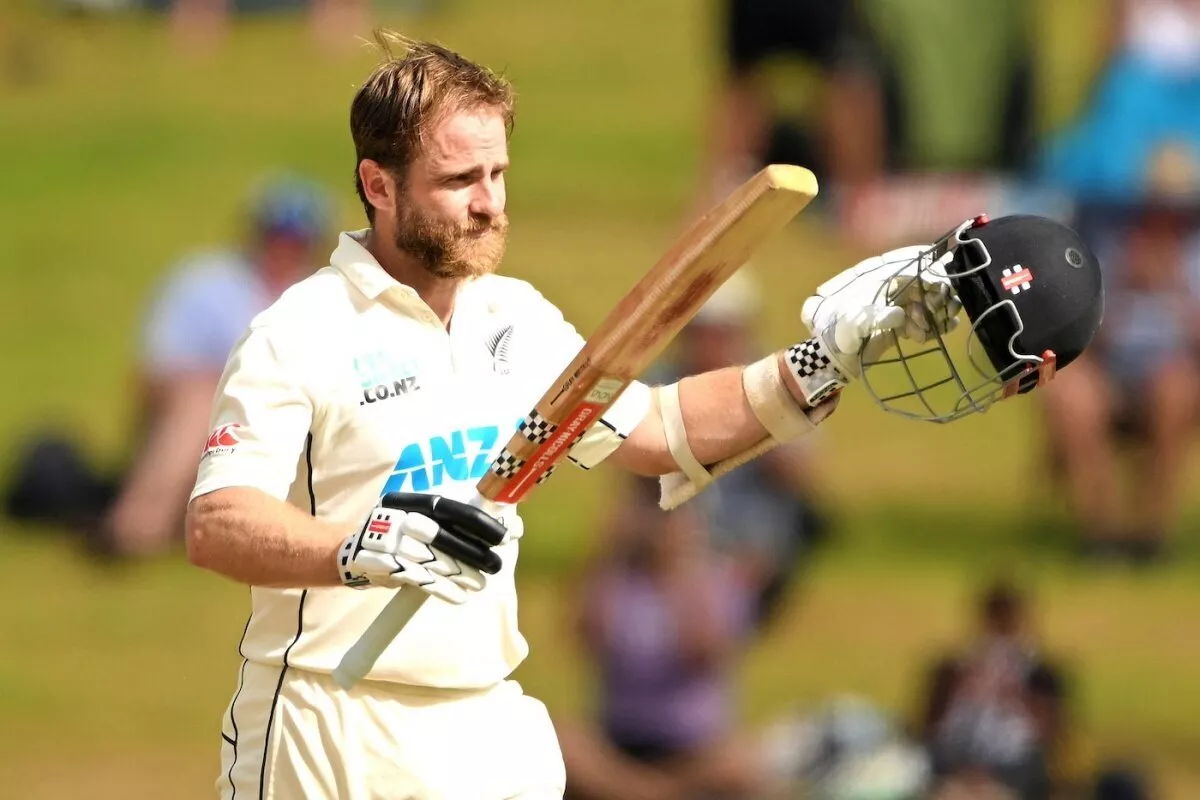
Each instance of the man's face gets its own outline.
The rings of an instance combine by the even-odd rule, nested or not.
[[[508,221],[505,212],[506,196],[504,174],[508,166],[507,135],[501,114],[488,109],[455,112],[430,129],[421,152],[408,169],[397,210],[395,245],[421,262],[432,275],[447,278],[466,278],[492,273],[497,269],[505,250]]]

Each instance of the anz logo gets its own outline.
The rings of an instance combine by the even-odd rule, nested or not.
[[[414,442],[404,447],[393,471],[380,494],[396,491],[423,492],[449,481],[477,481],[489,471],[501,430],[495,425],[468,428],[455,431],[445,436],[435,436],[423,441]]]

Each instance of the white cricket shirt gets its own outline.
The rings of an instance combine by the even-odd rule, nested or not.
[[[415,291],[391,278],[360,243],[366,231],[342,234],[329,266],[292,287],[256,318],[229,358],[216,399],[210,437],[199,467],[193,498],[228,486],[254,487],[355,533],[385,491],[429,492],[465,501],[519,423],[584,343],[558,309],[524,281],[492,275],[462,285],[448,331]],[[490,686],[506,678],[529,651],[518,629],[514,571],[519,544],[515,539],[498,548],[505,567],[461,607],[431,598],[375,665],[368,678],[435,687],[474,688]],[[252,610],[239,651],[248,660],[329,673],[394,593],[386,589],[315,588],[307,590],[252,587]],[[586,468],[600,462],[642,420],[649,406],[649,387],[635,382],[571,451],[572,460]],[[515,517],[516,508],[506,506],[505,517]]]

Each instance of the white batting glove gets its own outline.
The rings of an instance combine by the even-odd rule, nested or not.
[[[961,305],[949,282],[943,264],[931,260],[929,244],[896,249],[864,260],[820,285],[802,307],[801,318],[814,337],[787,350],[789,364],[811,406],[860,376],[863,362],[874,361],[893,344],[893,335],[922,343],[938,334],[946,334],[956,328]]]
[[[482,589],[486,582],[486,573],[493,574],[501,568],[500,557],[491,549],[509,537],[503,525],[482,512],[463,503],[433,496],[391,492],[373,511],[359,532],[347,538],[339,552],[338,564],[343,584],[355,588],[378,586],[397,588],[412,586],[454,604],[464,603],[470,593]],[[429,513],[406,509],[419,508]]]

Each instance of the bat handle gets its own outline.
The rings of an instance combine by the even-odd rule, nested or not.
[[[334,680],[343,690],[348,690],[367,675],[382,654],[429,598],[428,594],[413,588],[399,590],[353,645],[343,656],[333,673]],[[487,501],[478,493],[470,500],[471,504],[480,507]]]
[[[380,656],[429,598],[428,594],[415,588],[409,588],[397,592],[354,644],[343,656],[333,673],[334,680],[341,688],[348,690],[368,674]]]

